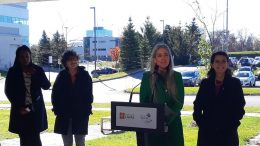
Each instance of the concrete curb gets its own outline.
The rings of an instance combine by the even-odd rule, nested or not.
[[[134,71],[126,75],[114,78],[107,79],[101,80],[100,79],[96,81],[93,81],[93,83],[99,82],[112,80],[126,77],[131,75],[134,74],[145,71],[142,69],[138,69],[140,70]],[[98,78],[97,77],[97,79],[98,79]]]

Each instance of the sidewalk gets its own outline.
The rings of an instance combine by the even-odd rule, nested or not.
[[[258,135],[250,139],[249,142],[244,146],[260,146],[260,134],[258,134]]]
[[[42,145],[45,146],[63,146],[63,142],[62,141],[61,135],[53,133],[51,133],[43,132],[41,135]],[[89,135],[86,136],[86,141],[103,137],[107,136],[108,135],[103,135],[100,131],[100,125],[89,125]],[[15,138],[13,139],[9,139],[1,141],[1,146],[20,146],[19,139],[20,138]]]

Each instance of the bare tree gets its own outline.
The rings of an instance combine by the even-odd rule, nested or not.
[[[215,41],[214,43],[215,37],[215,27],[217,19],[221,14],[221,13],[219,14],[217,10],[217,5],[216,3],[216,8],[214,9],[212,9],[214,13],[215,14],[211,15],[211,21],[212,29],[210,32],[209,27],[209,23],[208,23],[206,18],[202,12],[200,4],[198,0],[195,0],[192,2],[191,3],[186,0],[186,2],[192,9],[195,14],[196,19],[202,24],[205,31],[208,37],[213,50],[215,49]]]
[[[246,41],[248,37],[247,33],[248,35],[248,33],[246,29],[242,29],[240,30],[239,30],[237,38],[238,38],[238,47],[239,51],[246,51]]]

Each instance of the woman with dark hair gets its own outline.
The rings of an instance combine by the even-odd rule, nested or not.
[[[220,51],[212,54],[211,59],[211,67],[208,73],[208,78],[202,80],[201,84],[194,103],[194,109],[193,118],[196,122],[199,128],[198,135],[197,146],[239,146],[239,139],[237,130],[240,124],[240,120],[242,119],[245,112],[244,110],[245,102],[243,91],[239,79],[232,77],[230,69],[228,67],[228,55],[224,52]]]
[[[17,48],[16,53],[14,64],[9,70],[7,74],[5,85],[5,93],[7,97],[11,103],[11,109],[9,127],[9,131],[15,133],[19,134],[21,146],[41,146],[40,133],[41,132],[48,128],[47,119],[45,106],[41,89],[47,90],[51,85],[46,76],[42,68],[32,63],[31,56],[31,50],[26,46],[24,45]]]
[[[137,142],[138,146],[184,146],[183,128],[182,127],[181,114],[180,112],[183,106],[184,100],[184,88],[181,74],[173,70],[173,58],[170,51],[169,47],[165,44],[157,44],[154,48],[151,55],[150,59],[149,70],[143,74],[140,91],[140,103],[146,103],[165,104],[165,122],[168,127],[168,131],[164,133],[144,133],[144,134],[137,132]]]
[[[73,134],[77,146],[85,146],[85,135],[88,134],[88,126],[89,116],[92,112],[93,93],[92,92],[92,80],[89,74],[84,67],[78,66],[79,58],[77,54],[71,50],[67,50],[63,55],[61,61],[65,69],[60,72],[55,80],[54,85],[52,91],[52,98],[53,110],[56,116],[54,131],[56,133],[62,134],[62,138],[63,140],[64,146],[73,146]]]

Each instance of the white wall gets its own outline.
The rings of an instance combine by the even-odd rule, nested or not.
[[[79,55],[80,59],[80,60],[84,60],[84,50],[83,46],[78,46],[80,47],[72,47],[71,49],[74,51]]]
[[[96,39],[97,41],[96,46],[97,50],[96,54],[98,55],[96,56],[110,56],[109,53],[110,49],[115,47],[115,38],[113,37],[97,37]],[[90,55],[93,56],[94,56],[95,52],[94,51],[94,38],[90,38]],[[106,49],[101,51],[98,49],[103,49],[101,48],[105,48]]]
[[[17,47],[21,45],[22,43],[21,38],[20,36],[16,36],[0,35],[0,67],[1,70],[8,70],[13,64],[15,58],[15,54]]]

